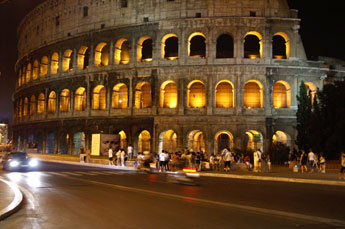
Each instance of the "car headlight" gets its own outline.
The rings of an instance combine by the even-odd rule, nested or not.
[[[38,161],[36,160],[30,160],[29,162],[29,166],[34,167],[36,167],[38,165]]]
[[[15,167],[19,165],[19,162],[17,161],[11,161],[10,164],[11,167]]]

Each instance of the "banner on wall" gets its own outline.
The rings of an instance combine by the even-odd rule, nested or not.
[[[120,135],[116,134],[92,134],[91,151],[91,155],[96,156],[108,156],[108,152],[110,147],[111,147],[114,153],[118,151],[120,147]]]

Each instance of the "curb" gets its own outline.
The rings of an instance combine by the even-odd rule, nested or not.
[[[12,190],[15,196],[14,197],[13,201],[5,208],[1,210],[0,208],[0,221],[8,217],[18,210],[20,206],[23,201],[23,195],[17,185],[11,182],[4,180],[0,178],[0,182],[1,181],[8,185]]]
[[[273,181],[288,182],[297,183],[318,184],[326,185],[341,186],[345,186],[345,182],[341,181],[330,181],[322,180],[310,179],[294,178],[276,177],[264,176],[266,177],[261,176],[245,175],[225,174],[204,173],[200,173],[200,176],[211,177],[227,178],[238,179],[256,180],[269,181]]]

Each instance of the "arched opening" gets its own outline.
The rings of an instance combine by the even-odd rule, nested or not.
[[[178,99],[177,86],[175,82],[171,81],[166,81],[161,85],[160,98],[160,107],[165,108],[176,108]]]
[[[256,59],[257,58],[262,58],[262,37],[259,33],[255,32],[249,32],[245,35],[244,40],[244,58]]]
[[[47,135],[46,140],[47,153],[50,154],[54,154],[55,150],[55,136],[53,132],[49,132]]]
[[[150,140],[151,142],[151,136],[149,132],[150,131],[144,130],[139,134],[138,139],[138,152],[151,151]]]
[[[126,85],[127,84],[122,83],[118,83],[120,84],[116,84],[113,88],[112,99],[112,108],[115,109],[126,109],[128,106],[128,89]]]
[[[311,104],[313,104],[315,96],[317,92],[317,87],[311,82],[304,82],[307,92],[308,96],[309,96],[311,101],[310,100]]]
[[[85,111],[86,107],[86,89],[83,87],[79,87],[75,92],[75,93],[74,110],[79,111]]]
[[[109,60],[109,48],[107,44],[108,43],[102,42],[96,46],[95,53],[95,66],[97,67],[108,66]]]
[[[262,153],[263,151],[263,138],[261,133],[257,131],[253,130],[252,130],[245,132],[245,137],[246,145],[245,143],[246,151],[255,151],[258,149],[260,149]]]
[[[92,109],[95,110],[105,110],[106,108],[106,90],[104,86],[103,85],[99,85],[95,87],[93,91]]]
[[[81,146],[85,149],[85,133],[83,132],[78,132],[76,133],[75,133],[73,138],[74,148],[74,155],[78,155],[79,150]]]
[[[128,64],[130,60],[129,43],[127,39],[121,39],[117,41],[115,45],[115,51],[114,56],[115,64]]]
[[[215,90],[216,97],[216,101],[215,103],[217,108],[230,108],[234,107],[234,93],[232,84],[228,81],[220,81],[216,86],[216,92]]]
[[[60,97],[60,112],[66,112],[70,111],[70,91],[67,89],[65,89],[61,92]]]
[[[234,44],[232,36],[231,36],[227,34],[223,34],[218,37],[216,47],[216,58],[233,58],[234,56]]]
[[[62,70],[63,72],[67,72],[73,70],[73,55],[74,55],[72,50],[69,49],[65,51],[63,55],[62,66]]]
[[[38,60],[35,60],[33,64],[33,69],[32,78],[33,80],[37,80],[38,76],[39,65]]]
[[[78,54],[78,60],[77,58],[78,69],[83,70],[83,69],[87,69],[89,65],[89,60],[90,56],[89,52],[89,48],[85,46],[83,46],[79,49]]]
[[[204,34],[198,32],[191,34],[188,40],[188,56],[194,57],[198,57],[205,58],[206,56],[206,38]]]
[[[192,130],[188,135],[188,141],[187,139],[188,145],[188,149],[193,151],[194,152],[198,152],[202,151],[205,152],[205,144],[204,135],[202,131],[198,130]]]
[[[173,153],[177,151],[177,134],[172,130],[168,130],[163,132],[159,135],[159,147],[158,152],[162,152],[162,150],[169,151],[167,152]]]
[[[30,99],[30,116],[33,116],[36,112],[36,98],[33,94]]]
[[[120,146],[122,149],[126,149],[127,147],[127,138],[126,134],[123,130],[119,132],[120,138]]]
[[[291,105],[291,89],[288,83],[284,81],[278,81],[274,84],[273,89],[273,107],[276,108],[289,108]]]
[[[18,87],[21,87],[22,85],[21,74],[22,76],[22,71],[23,70],[19,69],[18,76]]]
[[[40,78],[44,78],[47,75],[48,71],[48,58],[47,56],[43,56],[41,60],[40,67]]]
[[[218,132],[215,136],[215,151],[213,151],[219,153],[225,148],[233,149],[233,135],[228,131],[224,131],[226,130]]]
[[[23,115],[25,118],[28,114],[28,109],[29,101],[27,97],[24,99]]]
[[[70,138],[69,134],[67,133],[63,133],[60,135],[59,142],[59,153],[64,154],[68,154],[68,145]]]
[[[40,93],[38,99],[37,113],[40,114],[38,115],[44,114],[45,106],[45,97],[44,93]]]
[[[149,83],[147,82],[141,82],[136,85],[135,99],[135,108],[139,108],[137,109],[143,108],[147,108],[151,107],[152,103],[151,91],[151,87]]]
[[[43,137],[42,133],[38,133],[36,137],[37,148],[38,152],[39,153],[43,151]]]
[[[30,62],[27,66],[26,71],[26,81],[27,83],[30,82],[31,78],[31,66]]]
[[[53,91],[51,91],[49,95],[48,102],[48,113],[51,113],[52,114],[56,112],[56,93]]]
[[[21,118],[22,117],[23,107],[23,101],[24,100],[20,99],[19,104],[18,117]]]
[[[206,102],[205,96],[206,98],[205,91],[205,85],[200,81],[192,81],[188,86],[187,97],[187,101],[188,107],[193,108],[201,108],[205,107],[205,100]]]
[[[263,93],[261,84],[257,81],[249,81],[245,84],[244,89],[244,107],[247,108],[262,108],[263,106]]]
[[[146,36],[141,38],[140,38],[138,42],[137,53],[138,62],[145,62],[152,61],[152,56],[153,42],[151,38],[151,37]]]
[[[23,66],[21,78],[22,85],[24,85],[26,82],[27,84],[26,79],[26,68],[24,67]]]
[[[272,138],[272,143],[274,144],[278,143],[278,142],[286,145],[290,147],[291,145],[291,139],[289,135],[284,132],[280,131],[276,131]]]
[[[59,65],[59,54],[56,52],[54,52],[51,58],[51,69],[50,73],[53,75],[58,73]]]
[[[162,59],[173,60],[178,59],[178,37],[174,34],[168,34],[163,37],[162,42],[161,50],[162,54]]]
[[[272,55],[274,59],[288,59],[290,55],[290,42],[289,38],[285,33],[279,32],[280,33],[276,33],[273,37],[272,48]]]

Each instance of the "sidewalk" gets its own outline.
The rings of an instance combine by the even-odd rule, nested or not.
[[[23,196],[17,185],[2,179],[0,178],[0,221],[4,219],[9,216],[17,210],[18,210],[23,200]]]

